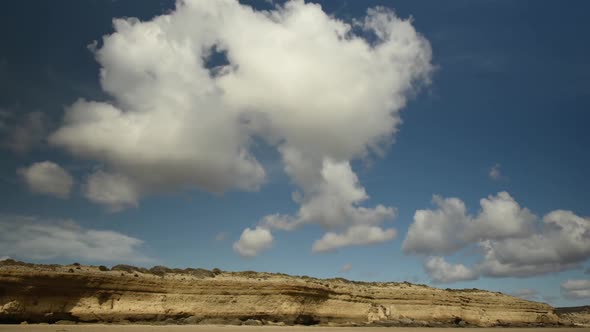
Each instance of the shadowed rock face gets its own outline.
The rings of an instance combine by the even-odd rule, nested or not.
[[[171,269],[159,267],[153,271],[125,266],[106,271],[90,266],[35,265],[10,261],[0,263],[0,322],[54,322],[61,320],[88,322],[149,322],[242,324],[277,323],[310,325],[317,324],[370,324],[382,326],[399,325],[413,326],[444,325],[472,325],[483,326],[506,325],[550,325],[559,323],[552,307],[546,304],[527,301],[502,294],[480,290],[444,290],[406,283],[372,283],[354,282],[341,279],[319,279],[266,273],[209,271],[201,269]]]
[[[590,326],[590,306],[581,306],[577,307],[572,307],[556,308],[555,311],[563,322],[581,326]]]

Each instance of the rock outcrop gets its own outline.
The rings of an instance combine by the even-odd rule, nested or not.
[[[555,311],[558,315],[560,319],[563,324],[590,327],[590,306],[581,306],[579,307],[572,307],[556,308]]]
[[[446,290],[407,283],[354,282],[343,279],[320,279],[269,273],[208,271],[201,269],[172,269],[157,267],[150,270],[128,266],[117,266],[110,269],[87,266],[36,265],[10,261],[0,262],[0,322],[55,322],[61,320],[80,322],[141,322],[246,324],[251,325],[266,324],[341,325],[370,324],[380,326],[434,326],[457,325],[467,326],[528,325],[554,325],[560,322],[552,307],[547,304],[523,300],[503,294],[476,289]]]

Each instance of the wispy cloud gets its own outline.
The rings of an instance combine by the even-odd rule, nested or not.
[[[352,264],[348,263],[346,264],[345,264],[340,268],[339,272],[344,273],[345,273],[349,272],[352,268]]]
[[[50,259],[67,258],[85,261],[122,262],[148,262],[152,260],[141,252],[142,240],[115,231],[107,230],[87,229],[71,220],[49,220],[30,216],[8,215],[0,215],[0,253],[19,259],[46,260]]]

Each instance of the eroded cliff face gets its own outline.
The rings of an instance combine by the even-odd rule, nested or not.
[[[561,320],[566,323],[570,323],[573,325],[581,326],[590,327],[590,306],[581,306],[579,307],[574,307],[556,308],[555,312],[559,315],[560,319]]]
[[[294,324],[396,324],[462,324],[482,326],[555,324],[559,321],[552,307],[542,303],[532,302],[497,293],[480,290],[445,290],[406,283],[367,283],[353,282],[342,279],[318,279],[265,273],[245,272],[240,273],[199,271],[161,271],[156,274],[132,270],[102,271],[96,267],[82,266],[49,266],[5,263],[0,266],[0,322],[53,322],[62,319],[85,322],[158,321],[171,320],[178,322],[196,323],[200,321],[221,323],[248,321]]]

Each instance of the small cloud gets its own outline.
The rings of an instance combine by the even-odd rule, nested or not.
[[[539,295],[537,290],[525,288],[524,289],[520,289],[514,292],[510,293],[510,295],[524,299],[533,301],[538,300]]]
[[[323,237],[314,243],[312,249],[313,252],[324,252],[333,251],[339,248],[349,246],[369,245],[376,244],[391,240],[395,237],[396,233],[395,229],[383,229],[378,226],[354,225],[347,229],[345,233],[339,234],[331,232],[326,233]]]
[[[424,267],[431,280],[435,283],[451,283],[461,281],[477,280],[479,277],[478,273],[462,264],[453,264],[449,263],[442,257],[431,257],[425,262]]]
[[[225,232],[220,232],[216,234],[215,239],[217,241],[225,241],[227,237],[227,233]]]
[[[265,228],[257,227],[254,229],[246,228],[242,233],[239,240],[233,244],[233,248],[236,253],[243,257],[253,257],[258,255],[262,251],[268,249],[272,246],[273,237],[270,231]]]
[[[46,161],[33,164],[27,168],[21,168],[17,170],[17,173],[22,176],[29,189],[33,192],[52,196],[64,199],[69,197],[74,181],[73,177],[64,169],[60,166],[50,161]]]
[[[352,265],[348,263],[349,264],[344,264],[340,269],[339,271],[342,273],[346,273],[350,271],[352,269]]]
[[[509,179],[501,173],[501,164],[497,163],[495,165],[491,167],[488,174],[490,178],[491,179],[495,181],[501,181]]]

